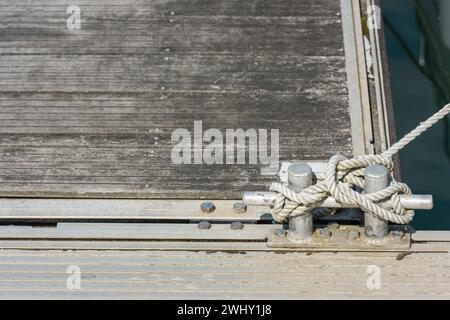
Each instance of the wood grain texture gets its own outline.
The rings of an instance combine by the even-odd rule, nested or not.
[[[261,175],[261,165],[176,165],[171,162],[171,133],[179,127],[193,132],[194,121],[203,121],[203,129],[280,129],[280,160],[324,160],[336,153],[351,155],[352,149],[346,82],[346,74],[339,1],[318,0],[256,0],[242,1],[182,0],[76,1],[81,10],[81,30],[68,30],[66,26],[66,8],[74,3],[64,0],[13,1],[0,0],[0,158],[0,196],[29,197],[172,198],[239,198],[242,190],[265,189],[276,177]]]
[[[124,299],[339,299],[449,299],[450,279],[449,275],[450,261],[447,253],[414,253],[399,259],[397,253],[300,253],[248,252],[244,254],[236,254],[221,252],[154,251],[150,252],[76,251],[1,250],[0,255],[0,299]],[[81,271],[81,288],[77,290],[67,289],[66,282],[71,273],[67,272],[69,266],[77,266]],[[381,288],[370,290],[367,286],[370,265],[380,267]]]

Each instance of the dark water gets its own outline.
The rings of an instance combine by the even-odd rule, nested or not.
[[[384,0],[384,6],[385,32],[387,40],[391,74],[391,80],[398,138],[402,136],[411,130],[419,123],[438,110],[438,107],[450,102],[450,0]],[[435,201],[435,208],[431,211],[418,211],[412,224],[415,228],[423,230],[450,230],[450,119],[446,119],[430,130],[400,153],[402,168],[402,180],[410,185],[414,193],[423,194],[433,193]]]

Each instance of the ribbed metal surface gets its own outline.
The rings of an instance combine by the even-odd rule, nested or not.
[[[307,298],[450,298],[450,261],[447,254],[413,254],[405,256],[400,261],[397,254],[389,253],[316,253],[311,255],[306,253],[292,253],[280,254],[265,252],[249,252],[245,254],[154,251],[150,252],[50,251],[0,251],[0,298],[75,298],[155,298],[159,299],[178,298],[182,299],[205,298],[210,299],[237,298],[282,298],[286,299]],[[81,290],[67,290],[66,282],[71,274],[66,272],[69,265],[81,268]],[[367,287],[369,265],[379,266],[381,273],[381,288],[372,290]]]
[[[270,229],[276,228],[276,226],[268,225],[242,225],[242,229],[232,229],[230,222],[222,224],[211,224],[210,228],[205,230],[200,230],[197,224],[163,224],[109,223],[63,223],[59,224],[55,227],[10,226],[0,226],[0,239],[26,239],[31,240],[35,239],[46,240],[127,240],[135,241],[152,240],[176,240],[180,241],[187,240],[202,240],[263,241],[266,239]]]
[[[201,209],[202,200],[152,200],[136,199],[132,200],[122,199],[38,199],[3,198],[0,201],[0,220],[71,221],[131,220],[135,221],[150,220],[207,220],[211,221],[222,220],[232,220],[247,221],[268,220],[272,219],[269,206],[259,207],[251,206],[241,213],[237,213],[232,209],[236,201],[226,200],[211,200],[215,206],[215,210],[210,213],[204,213]]]

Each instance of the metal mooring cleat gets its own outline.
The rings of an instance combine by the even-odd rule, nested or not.
[[[392,249],[404,249],[410,247],[410,233],[402,236],[392,236],[394,231],[390,232],[389,222],[381,219],[367,212],[364,213],[364,226],[346,225],[335,224],[321,227],[320,220],[316,220],[316,226],[313,222],[313,213],[308,210],[303,214],[287,218],[289,227],[286,236],[280,237],[280,232],[283,228],[274,229],[268,237],[268,247],[282,247],[322,248],[353,248],[351,249],[362,248],[384,247]],[[386,167],[379,165],[371,165],[364,170],[364,187],[363,194],[369,194],[377,192],[389,186],[390,174]],[[304,163],[296,163],[289,166],[287,172],[289,189],[297,193],[312,185],[314,174],[310,166]],[[399,199],[404,208],[408,210],[422,210],[433,209],[433,199],[431,195],[401,195]],[[249,206],[274,206],[279,195],[275,192],[243,192],[243,202]],[[333,209],[358,208],[358,205],[341,203],[332,197],[328,197],[320,203],[319,207]],[[377,203],[384,208],[389,208],[391,204],[389,200]],[[295,202],[287,204],[295,206]]]

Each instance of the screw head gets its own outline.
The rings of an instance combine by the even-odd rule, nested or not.
[[[238,203],[234,203],[233,207],[233,211],[236,213],[240,214],[245,213],[247,209],[247,205],[245,203],[241,202],[236,202]]]
[[[396,230],[391,232],[392,237],[397,240],[400,240],[404,238],[405,234],[403,231],[399,230]]]
[[[328,222],[327,228],[329,229],[336,230],[334,229],[339,229],[340,226],[339,223],[335,222],[330,222],[329,224]]]
[[[244,226],[241,222],[232,222],[230,226],[231,229],[234,230],[241,230],[245,227]]]
[[[351,240],[355,240],[359,238],[360,238],[360,232],[356,230],[350,230],[348,233],[348,238]]]
[[[201,230],[207,230],[211,228],[211,224],[210,223],[206,221],[201,221],[203,222],[198,223],[198,229]]]
[[[281,238],[286,237],[287,233],[287,230],[281,229],[277,229],[275,232],[275,234],[276,236]]]
[[[330,238],[332,234],[331,230],[327,228],[324,228],[319,230],[319,234],[321,238]]]
[[[205,213],[212,213],[216,209],[215,205],[211,202],[203,202],[200,207],[202,212]]]

